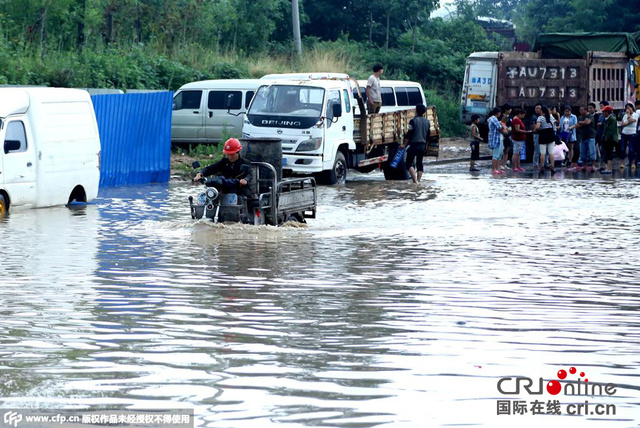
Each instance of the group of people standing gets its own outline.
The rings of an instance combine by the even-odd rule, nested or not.
[[[504,174],[505,170],[510,169],[514,172],[523,172],[520,162],[525,156],[527,134],[533,134],[533,171],[543,171],[547,168],[553,175],[558,167],[566,167],[572,170],[598,171],[603,174],[612,174],[614,156],[620,159],[620,169],[627,167],[636,170],[640,148],[640,99],[635,105],[630,103],[626,105],[621,124],[621,136],[618,135],[618,122],[613,109],[607,101],[602,101],[598,113],[594,103],[580,107],[578,117],[572,113],[571,106],[564,107],[562,116],[557,112],[555,106],[536,105],[534,114],[530,117],[529,126],[525,126],[526,110],[518,108],[513,109],[508,105],[493,108],[487,120],[488,130],[487,144],[492,151],[492,174],[497,175]],[[471,156],[470,171],[478,171],[475,163],[479,158],[479,145],[483,140],[479,127],[480,116],[473,114],[470,132]],[[511,159],[511,167],[506,166]]]

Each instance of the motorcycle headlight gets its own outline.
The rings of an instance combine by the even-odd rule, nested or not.
[[[206,195],[207,199],[211,200],[215,200],[218,196],[219,193],[218,193],[217,189],[213,188],[208,188],[206,191]]]
[[[298,146],[296,150],[296,152],[307,151],[311,151],[316,150],[320,148],[322,144],[322,139],[321,137],[317,137],[302,141]]]

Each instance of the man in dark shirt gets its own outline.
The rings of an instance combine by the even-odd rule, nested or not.
[[[242,148],[240,141],[234,138],[230,138],[225,142],[223,150],[224,158],[215,163],[204,168],[196,174],[193,181],[197,181],[206,176],[215,175],[221,176],[225,178],[222,191],[231,193],[236,192],[251,199],[250,185],[253,179],[252,172],[251,163],[241,157],[239,153]]]
[[[604,151],[603,156],[603,161],[606,166],[601,172],[603,174],[612,174],[612,166],[613,152],[615,151],[618,156],[622,159],[618,142],[619,141],[616,116],[613,113],[613,108],[609,105],[607,105],[602,108],[602,112],[605,118],[603,127],[602,146]]]
[[[430,134],[430,124],[428,120],[425,116],[427,109],[423,104],[416,105],[416,116],[412,118],[408,126],[408,131],[405,137],[405,144],[401,145],[404,147],[408,144],[407,155],[405,165],[411,176],[414,183],[419,183],[422,177],[424,168],[423,165],[423,158],[426,148],[426,143],[428,142]],[[416,167],[413,166],[414,158],[416,162]]]
[[[589,107],[580,106],[580,116],[577,124],[571,127],[577,128],[580,136],[580,164],[583,169],[590,171],[595,170],[596,154],[595,138],[596,134],[594,114],[595,112],[595,104],[591,103],[590,102]]]

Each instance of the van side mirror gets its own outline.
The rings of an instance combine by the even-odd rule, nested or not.
[[[338,118],[342,116],[342,108],[341,104],[333,104],[332,107],[332,114],[334,118]]]
[[[5,140],[4,145],[4,151],[6,155],[10,152],[14,151],[18,151],[21,147],[21,142],[18,140]]]
[[[233,94],[228,94],[227,96],[226,103],[226,107],[229,111],[231,109],[234,103],[235,97],[235,95]]]

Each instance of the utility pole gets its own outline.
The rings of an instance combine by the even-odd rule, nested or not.
[[[292,12],[293,28],[294,46],[296,54],[298,59],[301,59],[302,55],[301,39],[300,26],[299,7],[298,0],[292,0]]]

